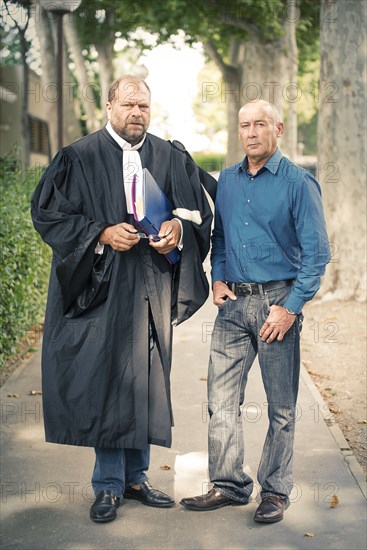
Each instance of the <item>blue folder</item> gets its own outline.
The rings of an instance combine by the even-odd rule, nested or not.
[[[142,172],[143,174],[141,188],[138,192],[137,188],[136,173],[133,177],[132,188],[132,198],[134,219],[146,235],[158,235],[161,224],[165,221],[172,219],[172,215],[173,206],[171,202],[161,189],[147,168],[143,168]],[[176,264],[180,259],[180,254],[177,248],[164,255],[170,264]]]

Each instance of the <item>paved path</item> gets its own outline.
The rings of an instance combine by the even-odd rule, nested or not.
[[[40,390],[40,354],[35,354],[32,360],[18,369],[2,388],[1,472],[2,486],[2,549],[111,549],[203,549],[207,550],[228,549],[330,549],[357,550],[366,548],[366,507],[364,477],[351,451],[307,373],[303,372],[300,388],[295,453],[295,486],[291,496],[292,503],[282,522],[270,526],[253,523],[257,493],[255,489],[253,502],[243,507],[227,507],[213,512],[197,513],[185,510],[178,503],[182,497],[198,495],[207,490],[207,457],[206,374],[211,330],[216,310],[209,302],[192,319],[176,329],[172,386],[175,421],[173,449],[153,447],[150,477],[152,484],[175,496],[177,504],[174,509],[160,510],[146,507],[137,502],[127,501],[119,508],[117,520],[109,524],[95,524],[89,520],[89,509],[93,500],[90,479],[94,458],[93,449],[44,443],[41,404],[41,396],[29,396],[29,390]],[[257,363],[251,371],[243,412],[246,453],[246,470],[255,476],[267,425],[265,399]],[[330,501],[335,494],[341,503],[335,508],[330,508]],[[171,469],[160,469],[167,464]],[[20,397],[8,397],[16,393]]]

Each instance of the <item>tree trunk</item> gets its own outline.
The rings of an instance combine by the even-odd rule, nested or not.
[[[244,104],[250,101],[256,101],[260,99],[269,101],[275,105],[279,111],[281,118],[284,119],[284,106],[285,102],[291,93],[289,82],[289,74],[288,69],[289,65],[287,53],[287,39],[285,35],[270,43],[265,41],[258,35],[254,33],[245,44],[245,57],[242,70],[242,103]],[[282,153],[288,153],[283,143],[284,138],[279,143],[282,148]]]
[[[29,116],[29,68],[26,60],[27,48],[27,44],[25,36],[25,31],[20,30],[18,26],[20,34],[23,79],[23,95],[21,104],[22,106],[21,112],[22,127],[23,141],[24,145],[23,158],[25,166],[28,168],[30,163],[31,143]]]
[[[271,42],[266,42],[261,38],[260,33],[253,29],[249,29],[247,41],[232,40],[229,57],[230,61],[227,65],[209,42],[204,44],[207,54],[216,62],[222,73],[224,82],[221,91],[221,100],[226,102],[228,118],[227,122],[228,134],[228,146],[226,160],[227,166],[239,161],[243,158],[244,152],[238,137],[238,110],[247,102],[264,99],[275,104],[279,111],[282,119],[284,114],[284,103],[293,100],[296,92],[294,85],[290,83],[289,44],[289,32]],[[292,77],[296,81],[293,70],[297,70],[297,47],[294,42],[292,46],[294,55],[292,67]],[[290,141],[294,141],[296,147],[297,139],[294,135],[295,130],[290,129],[291,134]],[[284,153],[288,155],[287,141],[284,142],[282,149]],[[296,20],[294,13],[292,19]],[[292,18],[287,16],[287,20]],[[291,31],[295,33],[295,28]],[[287,0],[291,2],[295,0]]]
[[[108,90],[111,84],[114,79],[113,60],[113,54],[114,52],[112,40],[110,43],[104,44],[98,44],[97,48],[98,54],[99,73],[100,79],[101,106],[102,118],[102,122],[106,122],[107,118],[106,114],[105,107],[107,100],[108,94]]]
[[[29,70],[27,62],[27,58],[28,46],[26,38],[26,34],[29,24],[31,13],[29,6],[25,6],[26,18],[26,23],[22,26],[18,19],[14,19],[13,14],[9,8],[10,2],[5,2],[3,7],[14,24],[19,36],[20,51],[21,57],[23,84],[21,96],[21,126],[23,146],[22,154],[22,158],[25,168],[28,168],[30,163],[31,143],[31,137],[29,115]]]
[[[210,41],[203,44],[206,52],[217,65],[222,74],[223,82],[220,83],[219,90],[220,101],[226,103],[227,117],[227,129],[228,130],[226,164],[227,167],[237,162],[243,158],[244,154],[243,149],[238,136],[238,112],[243,103],[241,96],[241,69],[243,62],[244,50],[244,46],[240,41],[233,39],[230,46],[229,63],[225,63],[214,46]]]
[[[42,53],[41,57],[42,75],[41,79],[42,85],[42,96],[46,106],[45,119],[48,121],[51,156],[54,156],[57,150],[57,124],[56,103],[55,99],[57,96],[55,84],[56,82],[56,71],[55,54],[53,37],[53,33],[50,21],[45,11],[37,0],[32,5],[32,13],[36,28],[36,32],[40,43],[40,48]]]
[[[63,103],[63,144],[64,146],[74,142],[82,136],[82,131],[80,121],[81,114],[79,94],[75,93],[75,81],[69,67],[70,60],[66,45],[64,41],[63,56],[63,87],[62,91]]]
[[[92,133],[100,128],[100,123],[96,115],[96,104],[93,92],[93,87],[94,83],[90,82],[81,49],[80,41],[75,26],[75,19],[72,17],[64,17],[64,33],[67,44],[72,55],[75,66],[75,75],[78,82],[78,94],[73,94],[79,99],[75,102],[80,102],[86,117],[86,125],[89,133]]]
[[[283,147],[287,150],[288,157],[293,161],[297,154],[297,115],[298,93],[297,79],[298,73],[298,51],[296,37],[296,30],[299,17],[299,9],[297,0],[287,0],[286,36],[286,40],[288,44],[288,57],[289,67],[288,71],[289,77],[289,92],[285,100],[287,104],[287,120],[285,136]]]
[[[107,101],[109,88],[114,79],[114,67],[113,63],[114,57],[114,51],[115,35],[113,21],[114,15],[112,10],[106,12],[106,22],[105,20],[106,30],[104,37],[103,42],[96,42],[95,46],[98,52],[98,58],[100,82],[100,102],[101,116],[102,120],[100,122],[105,123],[107,119],[105,107]]]
[[[321,293],[340,299],[349,299],[366,300],[366,188],[365,183],[366,163],[366,115],[365,108],[366,86],[366,0],[340,0],[336,3],[329,0],[323,0],[321,5],[320,68],[320,90],[316,99],[319,103],[318,135],[319,180],[322,185],[329,239],[331,243],[332,260],[328,267]]]

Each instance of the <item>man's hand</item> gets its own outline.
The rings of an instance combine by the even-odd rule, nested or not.
[[[157,250],[160,254],[166,254],[170,252],[176,248],[180,242],[181,236],[181,224],[177,220],[173,219],[168,221],[163,222],[161,226],[158,234],[162,239],[158,242],[150,241],[150,245]]]
[[[228,297],[232,300],[237,300],[236,296],[223,281],[216,281],[213,285],[213,303],[218,307],[222,305]]]
[[[110,245],[114,250],[119,251],[129,251],[132,247],[138,243],[140,239],[137,235],[137,230],[131,225],[127,223],[123,222],[123,223],[108,227],[102,232],[99,239],[99,243],[102,245]]]
[[[283,340],[284,336],[293,324],[295,320],[296,315],[289,314],[283,306],[272,305],[270,308],[270,312],[265,322],[261,328],[259,334],[263,342],[269,343],[273,342],[275,339],[279,341]]]

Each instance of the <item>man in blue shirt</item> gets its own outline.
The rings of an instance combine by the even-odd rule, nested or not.
[[[215,207],[215,225],[212,238],[212,267],[213,301],[219,308],[213,331],[208,380],[209,421],[209,476],[214,486],[207,494],[182,500],[181,504],[190,510],[203,511],[213,510],[223,506],[248,504],[253,490],[253,480],[243,470],[244,449],[240,407],[243,403],[248,373],[257,354],[268,403],[269,426],[258,471],[258,478],[261,488],[261,501],[254,518],[256,522],[272,523],[282,520],[292,488],[292,464],[296,406],[300,365],[299,341],[304,304],[314,296],[320,285],[320,280],[330,259],[319,185],[312,175],[283,157],[276,145],[283,132],[284,126],[274,105],[262,100],[244,105],[239,112],[239,134],[246,156],[243,161],[221,172]]]

